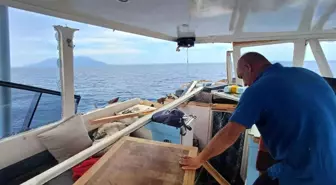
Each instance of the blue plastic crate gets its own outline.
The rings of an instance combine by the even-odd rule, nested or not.
[[[145,127],[150,130],[151,130],[153,140],[157,141],[174,143],[177,144],[181,144],[181,140],[180,129],[178,128],[167,125],[161,123],[153,122],[149,122]]]

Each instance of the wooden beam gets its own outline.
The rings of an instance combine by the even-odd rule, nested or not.
[[[135,113],[123,114],[112,116],[105,117],[93,120],[90,121],[91,124],[102,124],[109,123],[115,121],[121,120],[122,119],[134,117],[146,115],[154,111],[155,110],[148,110],[150,111],[139,112]]]
[[[164,106],[164,105],[159,103],[146,100],[141,100],[140,104],[143,105],[150,106],[150,107],[154,106],[156,108],[160,108]]]
[[[239,102],[239,100],[240,98],[233,95],[228,94],[221,92],[213,92],[211,93],[219,97],[231,100],[238,102]]]
[[[224,178],[222,176],[208,161],[207,162],[203,164],[203,166],[216,181],[221,185],[230,185],[230,183]]]
[[[214,110],[219,111],[232,112],[234,111],[237,105],[235,104],[212,104],[211,109]]]

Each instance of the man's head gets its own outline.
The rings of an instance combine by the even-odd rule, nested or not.
[[[262,55],[258,53],[254,52],[250,52],[245,54],[238,60],[237,70],[238,78],[243,79],[245,85],[250,86],[256,79],[265,69],[266,68],[272,64]]]

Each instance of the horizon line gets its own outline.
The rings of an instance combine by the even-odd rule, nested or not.
[[[112,66],[119,66],[136,65],[166,65],[183,64],[226,64],[226,61],[220,62],[200,62],[184,63],[180,62],[176,63],[138,63],[120,64],[111,64],[100,61],[98,61],[107,65]],[[25,65],[23,66],[11,66],[11,68],[57,68],[56,64],[54,67],[38,67],[29,65]],[[290,62],[292,63],[294,61],[274,61],[274,63],[279,62],[279,63],[284,62]],[[303,61],[306,62],[317,62],[314,60],[306,60],[308,61]],[[103,67],[101,66],[86,66],[89,67]],[[331,60],[327,62],[335,62],[336,60]]]

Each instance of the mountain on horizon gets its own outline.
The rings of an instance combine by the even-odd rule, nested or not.
[[[105,63],[85,56],[77,56],[75,57],[74,58],[74,67],[99,67],[109,65]],[[39,62],[25,67],[43,68],[56,68],[57,66],[57,58],[49,58]]]

